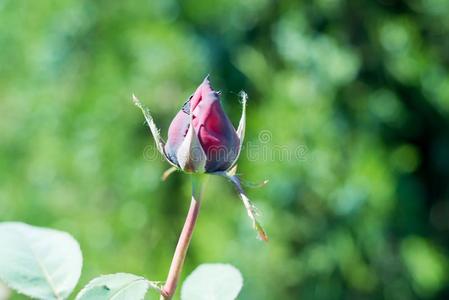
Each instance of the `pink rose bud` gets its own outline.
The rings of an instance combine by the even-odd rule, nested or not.
[[[164,173],[163,178],[167,178],[174,170],[181,169],[186,172],[201,173],[212,173],[226,177],[235,185],[254,227],[258,232],[260,239],[267,241],[268,237],[257,219],[257,210],[243,190],[240,178],[236,174],[236,165],[242,146],[245,130],[247,94],[241,91],[242,107],[242,115],[236,131],[222,108],[218,93],[211,88],[208,76],[185,104],[172,121],[168,131],[168,139],[165,143],[148,109],[133,95],[133,101],[142,111],[156,143],[157,149],[173,167]]]
[[[174,118],[168,130],[168,138],[165,148],[165,152],[169,160],[174,164],[186,171],[193,172],[203,172],[210,173],[226,171],[235,163],[240,151],[240,140],[237,133],[223,109],[221,105],[218,92],[214,91],[211,87],[208,77],[207,77]]]

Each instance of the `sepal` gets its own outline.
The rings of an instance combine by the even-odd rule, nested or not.
[[[169,159],[164,150],[165,143],[161,136],[160,135],[160,131],[157,127],[154,121],[148,108],[144,107],[143,105],[137,97],[133,94],[132,99],[135,105],[140,108],[144,116],[152,134],[156,144],[157,149],[172,166],[177,167],[173,162]]]
[[[233,169],[236,165],[242,150],[245,135],[246,121],[246,109],[248,96],[247,95],[244,91],[241,91],[240,94],[242,106],[242,110],[241,119],[240,119],[238,128],[236,132],[239,139],[239,146],[238,153],[231,166],[229,170]]]
[[[177,151],[176,155],[179,166],[183,171],[191,173],[204,173],[207,160],[206,152],[204,151],[194,127],[193,122],[193,118],[192,107],[190,104],[190,123],[188,131],[183,141]]]
[[[241,182],[238,176],[234,175],[229,175],[226,173],[220,173],[224,176],[230,180],[234,184],[244,205],[248,215],[251,220],[253,224],[254,229],[258,232],[258,237],[262,240],[266,242],[268,241],[268,237],[265,231],[259,222],[257,218],[259,215],[255,206],[246,195],[245,191],[243,190]]]

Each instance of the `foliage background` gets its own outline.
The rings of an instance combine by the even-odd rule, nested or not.
[[[224,105],[236,125],[241,109],[237,94],[242,89],[249,93],[247,147],[240,160],[240,172],[250,181],[270,180],[268,187],[247,191],[258,205],[271,240],[267,245],[257,240],[235,191],[225,180],[213,177],[207,190],[197,232],[192,243],[184,275],[203,262],[227,262],[240,268],[246,281],[240,299],[448,299],[449,215],[449,1],[442,0],[387,0],[371,1],[341,0],[295,1],[254,0],[182,1],[167,0],[93,1],[85,0],[0,0],[0,220],[17,220],[68,231],[80,241],[85,261],[79,288],[97,275],[121,271],[135,273],[156,280],[164,280],[188,204],[190,185],[188,176],[176,174],[163,184],[159,176],[169,166],[160,159],[150,159],[153,144],[140,112],[129,100],[134,91],[150,109],[165,134],[171,118],[207,73],[211,74],[214,87],[222,91]],[[295,150],[301,148],[301,156],[286,157],[277,155],[279,149]],[[260,133],[268,133],[269,140],[260,140]]]

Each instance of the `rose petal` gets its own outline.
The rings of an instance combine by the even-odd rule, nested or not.
[[[168,132],[168,137],[167,142],[165,146],[165,151],[170,160],[174,163],[178,165],[177,154],[178,150],[185,138],[188,132],[190,120],[189,114],[182,109],[177,113],[177,114],[171,123]]]
[[[199,139],[208,159],[206,166],[206,171],[211,172],[227,170],[233,163],[238,155],[240,145],[240,141],[232,124],[223,110],[220,102],[218,93],[214,92],[209,92],[193,111],[193,124],[198,134]]]
[[[208,94],[213,91],[212,87],[211,87],[209,79],[209,74],[203,81],[192,96],[191,101],[191,107],[193,111],[197,106],[203,99]]]
[[[205,167],[207,158],[205,153],[199,140],[197,134],[193,125],[192,124],[192,120],[190,117],[190,123],[189,128],[187,134],[178,149],[176,155],[179,166],[181,169],[187,172],[201,173],[205,173]]]

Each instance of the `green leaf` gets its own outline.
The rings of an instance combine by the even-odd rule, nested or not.
[[[75,239],[67,233],[51,229],[35,227],[26,224],[13,222],[0,223],[0,279],[11,288],[32,298],[49,300],[54,299],[58,300],[67,298],[77,284],[81,273],[82,263],[82,256],[79,245]]]
[[[182,288],[181,295],[181,300],[231,300],[236,299],[243,285],[243,279],[239,270],[232,266],[227,264],[202,264],[192,272],[185,281]]]
[[[139,300],[144,299],[145,295],[150,287],[160,291],[160,288],[154,283],[147,280],[143,277],[125,273],[118,273],[101,276],[94,279],[86,285],[76,298],[76,300],[104,300],[108,299],[115,300],[126,300],[130,299],[135,300]]]

